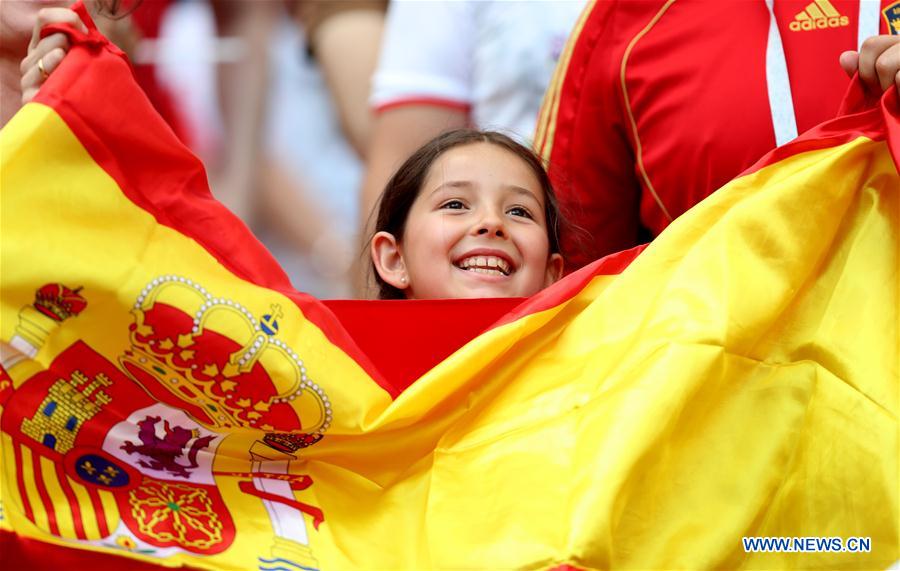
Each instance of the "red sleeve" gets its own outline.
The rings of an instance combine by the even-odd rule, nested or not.
[[[640,226],[639,217],[640,186],[635,174],[634,157],[629,139],[626,115],[623,111],[622,92],[619,79],[620,65],[631,27],[620,20],[615,1],[599,1],[586,10],[573,32],[556,76],[546,96],[535,142],[537,150],[545,159],[565,216],[572,227],[562,237],[567,270],[571,271],[605,255],[632,247],[639,243]],[[623,35],[624,41],[617,41],[616,35]]]

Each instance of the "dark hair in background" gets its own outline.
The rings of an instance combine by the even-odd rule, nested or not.
[[[477,143],[489,143],[505,149],[519,157],[530,167],[544,192],[545,216],[548,232],[549,252],[560,253],[560,230],[563,222],[559,210],[557,199],[541,159],[532,151],[502,133],[469,129],[458,129],[443,133],[421,147],[406,160],[388,182],[380,198],[375,228],[375,232],[386,231],[402,241],[407,219],[412,206],[419,194],[432,164],[445,152],[455,147]],[[373,262],[372,267],[379,290],[379,299],[405,299],[403,292],[384,281],[375,269]]]

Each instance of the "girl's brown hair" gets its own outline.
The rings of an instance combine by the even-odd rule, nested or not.
[[[402,239],[407,219],[412,206],[419,194],[432,164],[444,153],[452,148],[475,143],[489,143],[507,150],[522,159],[533,171],[544,193],[545,215],[547,226],[550,253],[560,253],[560,229],[562,222],[557,199],[541,159],[531,150],[499,132],[470,129],[458,129],[443,133],[421,147],[405,161],[388,182],[380,198],[375,229],[375,233],[382,231],[388,232],[398,239]],[[372,267],[379,290],[379,299],[405,299],[403,291],[390,285],[380,277],[373,263]]]

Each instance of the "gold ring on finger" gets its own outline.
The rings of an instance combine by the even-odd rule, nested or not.
[[[42,78],[46,80],[49,76],[49,74],[46,70],[43,63],[43,58],[39,58],[38,63],[37,61],[37,66],[41,74]]]

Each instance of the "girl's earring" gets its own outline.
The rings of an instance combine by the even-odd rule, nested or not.
[[[400,280],[404,285],[407,281],[407,278],[405,276],[401,276]]]

